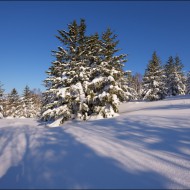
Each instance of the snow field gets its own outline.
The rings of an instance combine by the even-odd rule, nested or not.
[[[190,96],[179,96],[174,98],[168,98],[162,101],[148,102],[135,102],[125,103],[120,105],[120,115],[116,118],[97,120],[90,120],[85,122],[71,121],[60,127],[49,128],[45,123],[39,122],[33,119],[0,119],[0,188],[72,188],[76,189],[103,188],[139,188],[150,189],[154,188],[161,189],[179,189],[190,188],[190,108]]]

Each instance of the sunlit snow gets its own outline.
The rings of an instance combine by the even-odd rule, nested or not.
[[[169,189],[190,188],[190,101],[190,96],[178,96],[155,102],[136,101],[120,105],[120,115],[114,118],[82,122],[80,121],[70,121],[61,127],[49,128],[46,123],[42,123],[32,119],[0,119],[0,188],[64,188],[68,189],[79,188],[95,189],[100,188],[116,189],[121,188],[145,188]]]

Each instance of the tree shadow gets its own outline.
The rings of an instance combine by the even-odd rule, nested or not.
[[[6,189],[11,188],[23,189],[28,188],[36,189],[43,188],[47,189],[50,188],[64,188],[68,189],[79,188],[96,188],[107,188],[111,189],[124,188],[165,188],[166,186],[165,181],[169,181],[166,177],[150,170],[135,171],[126,169],[126,167],[116,160],[112,158],[112,152],[110,152],[110,157],[104,156],[99,154],[90,147],[80,142],[72,135],[67,132],[63,127],[55,128],[45,128],[40,123],[38,127],[25,126],[17,128],[15,126],[3,129],[3,134],[9,137],[9,141],[12,137],[13,142],[18,143],[11,148],[18,149],[22,143],[24,144],[20,160],[15,158],[19,156],[19,151],[15,152],[10,148],[10,154],[4,151],[6,147],[7,141],[3,142],[5,143],[3,147],[2,154],[7,154],[7,158],[12,155],[11,159],[16,159],[18,162],[11,162],[7,171],[0,179],[0,188]],[[11,131],[16,130],[16,135]],[[17,139],[17,137],[21,138],[18,141],[13,139]],[[22,136],[17,136],[20,134],[25,134]],[[3,167],[2,162],[0,167]]]
[[[111,150],[117,151],[117,156],[114,158],[119,161],[125,160],[127,162],[123,156],[122,158],[122,154],[125,155],[130,162],[131,163],[138,168],[148,168],[154,170],[156,174],[158,170],[160,174],[163,173],[163,176],[168,176],[168,178],[174,178],[171,184],[176,182],[183,186],[175,186],[172,188],[189,188],[190,184],[186,178],[182,176],[189,176],[190,164],[190,139],[189,141],[190,133],[190,123],[188,118],[184,118],[156,116],[152,117],[139,115],[133,115],[117,118],[101,120],[94,122],[89,120],[89,126],[93,126],[87,129],[88,125],[85,129],[88,135],[94,134],[107,137],[101,141],[108,143],[113,147],[115,146],[115,148]],[[183,175],[176,177],[180,170],[183,170]],[[164,169],[157,170],[157,164]],[[111,133],[109,140],[107,133]],[[96,150],[99,149],[95,146],[94,146]],[[106,150],[104,149],[104,153],[106,154]],[[122,150],[127,151],[122,153]],[[120,143],[120,146],[116,145]],[[122,148],[126,146],[126,149]],[[112,152],[112,157],[114,155]]]
[[[189,159],[190,158],[190,154],[182,153],[179,148],[181,147],[185,147],[189,149],[190,141],[189,136],[190,138],[190,122],[188,118],[184,119],[173,117],[165,116],[154,116],[154,118],[147,116],[140,116],[136,115],[134,116],[130,115],[129,117],[125,117],[117,120],[117,118],[101,120],[95,122],[91,121],[89,125],[94,125],[94,127],[91,127],[90,130],[98,130],[95,125],[101,126],[101,132],[106,134],[106,130],[112,130],[115,137],[118,139],[126,141],[135,142],[153,150],[159,150],[168,152],[181,155]],[[104,128],[105,130],[102,130]],[[147,140],[150,139],[150,141]]]

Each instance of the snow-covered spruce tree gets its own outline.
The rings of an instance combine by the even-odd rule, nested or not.
[[[21,106],[19,96],[17,91],[14,87],[10,94],[8,94],[6,106],[5,111],[6,109],[5,116],[8,117],[20,117],[20,113],[21,109],[20,104]]]
[[[124,80],[125,78],[125,82],[124,84],[128,94],[128,99],[130,100],[134,100],[139,98],[138,95],[136,87],[136,82],[137,82],[135,77],[133,76],[131,71],[127,71],[125,72],[125,76]]]
[[[183,71],[182,70],[184,66],[181,61],[179,57],[180,56],[176,56],[174,60],[175,70],[175,78],[174,87],[176,88],[174,88],[178,95],[184,95],[186,91],[186,79]]]
[[[87,115],[88,109],[86,102],[83,82],[89,80],[90,67],[88,66],[90,65],[89,46],[86,46],[90,43],[91,37],[90,39],[85,36],[86,26],[85,22],[82,18],[79,25],[74,21],[68,25],[68,31],[63,30],[59,30],[59,36],[56,37],[62,42],[63,47],[58,47],[58,51],[53,51],[56,61],[52,62],[52,65],[47,72],[48,76],[44,82],[47,89],[45,93],[43,93],[43,97],[42,120],[58,120],[60,124],[69,119],[74,118],[81,117],[81,119],[85,119]]]
[[[31,118],[33,118],[37,116],[38,114],[39,116],[40,108],[40,103],[41,102],[36,102],[37,98],[37,96],[33,93],[32,92],[28,86],[26,86],[23,91],[23,94],[21,98],[20,97],[21,103],[20,117]],[[37,104],[39,103],[39,105]]]
[[[133,75],[133,87],[137,93],[138,97],[139,100],[141,96],[142,84],[142,75],[139,73],[135,73],[137,74]]]
[[[170,96],[172,93],[172,85],[171,85],[173,81],[173,77],[171,77],[172,75],[170,74],[174,73],[174,60],[172,56],[171,55],[168,59],[167,63],[164,65],[165,82],[166,91],[168,96]]]
[[[161,66],[160,60],[157,55],[155,51],[152,56],[152,58],[149,62],[148,66],[145,72],[145,74],[143,78],[142,87],[142,97],[144,100],[148,100],[152,101],[157,100],[164,99],[166,94],[165,89],[164,78],[164,74],[163,70]]]
[[[86,84],[88,90],[87,97],[88,100],[87,105],[89,105],[89,110],[88,115],[92,116],[93,115],[98,115],[105,118],[112,117],[118,112],[118,106],[119,102],[128,100],[131,95],[128,91],[129,90],[124,84],[125,80],[124,79],[125,72],[123,70],[123,63],[127,61],[125,59],[126,55],[122,55],[116,56],[115,53],[118,52],[117,46],[118,42],[116,39],[117,36],[113,34],[113,32],[108,28],[102,35],[100,39],[97,39],[95,43],[97,47],[100,46],[99,50],[95,50],[98,52],[98,55],[95,55],[91,65],[91,74],[89,78],[90,80],[85,82],[85,86]]]
[[[32,101],[31,97],[31,93],[30,89],[28,85],[26,85],[23,91],[23,93],[20,99],[21,101],[22,110],[21,108],[21,115],[19,116],[27,118],[33,117],[35,110],[34,110]]]
[[[1,87],[3,86],[0,81],[0,118],[3,118],[3,101],[4,89]]]
[[[101,40],[97,33],[90,36],[85,36],[86,26],[85,21],[82,19],[79,25],[74,20],[68,27],[68,31],[60,30],[58,38],[62,43],[63,47],[58,47],[58,51],[53,51],[57,61],[52,62],[52,65],[47,72],[48,76],[45,81],[45,85],[47,89],[45,93],[43,93],[43,98],[42,119],[55,121],[56,119],[58,125],[69,119],[74,118],[86,119],[94,114],[98,115],[102,115],[102,117],[108,117],[113,116],[115,112],[118,112],[117,105],[119,100],[126,100],[125,92],[122,90],[121,79],[124,75],[122,68],[124,55],[116,56],[112,55],[117,51],[114,47],[118,44],[112,40],[115,38],[110,39],[111,33],[109,35],[108,32],[104,33]]]
[[[31,96],[33,104],[34,110],[35,110],[35,114],[34,117],[40,117],[41,113],[42,109],[41,111],[42,107],[42,94],[40,89],[33,89],[31,92]]]
[[[142,80],[142,75],[139,73],[137,73],[134,75],[133,76],[131,71],[126,71],[126,78],[125,76],[126,82],[126,88],[128,88],[128,92],[130,92],[130,99],[139,99],[141,98]]]
[[[167,95],[169,96],[173,95],[171,96],[181,95],[185,94],[186,89],[185,82],[185,78],[182,70],[183,66],[183,65],[180,60],[178,56],[176,56],[174,60],[172,56],[170,56],[166,64],[165,65],[165,69],[166,81],[165,81],[167,89]]]
[[[190,70],[187,74],[186,87],[186,94],[190,94]]]

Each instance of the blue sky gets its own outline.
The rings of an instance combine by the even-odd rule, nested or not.
[[[54,59],[51,55],[51,50],[57,49],[57,46],[61,45],[55,37],[58,30],[67,28],[67,24],[71,22],[75,19],[78,21],[83,17],[86,21],[88,34],[92,34],[96,32],[102,33],[108,27],[115,31],[120,41],[118,47],[123,49],[119,53],[128,53],[128,61],[124,69],[133,71],[133,73],[138,72],[143,73],[155,49],[164,64],[170,55],[179,55],[184,65],[184,71],[190,71],[190,2],[186,1],[151,1],[133,1],[78,1],[25,1],[0,1],[0,80],[4,85],[6,92],[10,92],[15,87],[21,93],[26,84],[33,88],[40,88],[44,90],[42,82],[46,77],[45,71],[48,69]]]

